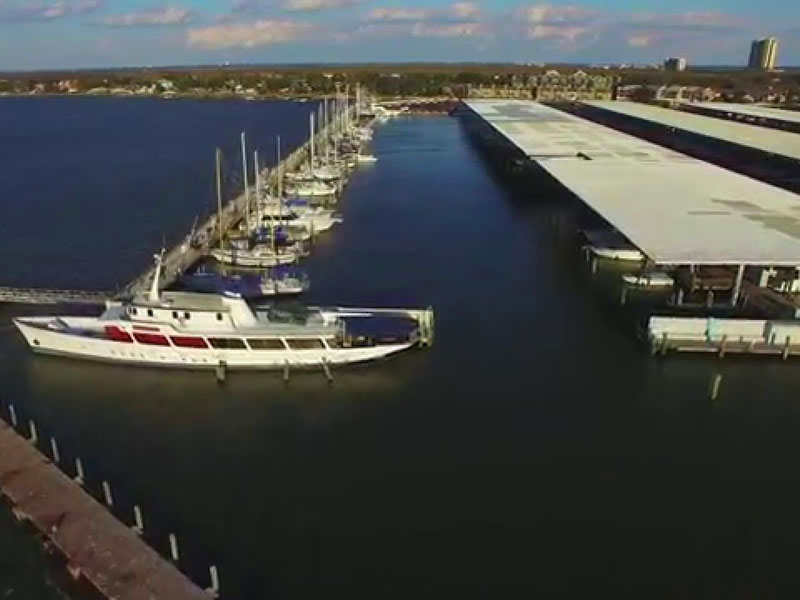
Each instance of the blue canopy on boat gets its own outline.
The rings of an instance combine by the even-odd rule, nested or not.
[[[401,316],[379,315],[359,317],[343,317],[346,324],[346,331],[348,335],[378,338],[398,338],[407,339],[418,327],[417,322],[410,318]]]

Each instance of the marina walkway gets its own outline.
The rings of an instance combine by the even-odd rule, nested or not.
[[[118,520],[33,446],[0,419],[0,494],[8,499],[17,518],[29,521],[53,547],[57,548],[66,559],[71,574],[85,578],[103,597],[124,600],[166,599],[173,600],[209,600],[211,596],[202,590],[145,543],[133,530]]]

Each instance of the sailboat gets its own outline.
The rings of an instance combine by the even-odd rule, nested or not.
[[[308,197],[332,196],[336,194],[337,188],[332,182],[338,181],[339,175],[330,170],[319,167],[316,163],[315,140],[316,135],[314,116],[312,112],[310,120],[309,162],[304,170],[285,175],[287,193],[294,195]]]
[[[220,247],[210,251],[211,257],[223,264],[243,267],[266,268],[295,263],[298,257],[296,250],[300,248],[282,248],[279,252],[275,247],[262,244],[257,244],[250,247],[243,247],[238,244],[228,244],[228,248],[223,246],[223,235],[220,231]],[[219,220],[221,224],[222,218],[221,153],[218,148],[216,156],[217,192],[218,200]]]

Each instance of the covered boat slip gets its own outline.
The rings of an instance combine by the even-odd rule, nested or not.
[[[770,124],[795,132],[800,131],[800,112],[768,106],[753,104],[714,102],[686,102],[680,104],[680,108],[688,111],[715,116],[732,118],[748,122]]]
[[[719,265],[800,266],[800,196],[532,101],[467,101],[467,106],[621,233],[655,264],[672,266],[712,264]]]
[[[671,273],[680,267],[694,269],[703,266],[729,267],[732,275],[731,305],[736,305],[743,287],[750,285],[743,278],[747,266],[759,269],[800,266],[800,196],[793,193],[673,151],[533,101],[480,100],[465,102],[474,117],[482,118],[500,135],[572,193],[644,254],[650,268]],[[673,344],[681,334],[679,322],[670,336],[670,317],[664,317],[650,336],[661,338],[666,332],[671,348],[685,349]],[[715,350],[721,341],[702,335],[687,341],[688,345]],[[764,352],[776,353],[769,338],[763,335],[745,343],[766,344]]]
[[[791,132],[772,129],[746,123],[734,122],[691,113],[686,111],[669,109],[641,103],[624,101],[593,101],[583,103],[588,106],[632,118],[639,119],[714,139],[755,149],[764,152],[800,161],[800,136]]]

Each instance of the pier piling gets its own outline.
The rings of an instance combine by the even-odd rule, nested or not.
[[[142,513],[141,509],[138,505],[134,505],[133,509],[135,525],[132,527],[133,531],[140,535],[144,532],[144,525]]]
[[[226,378],[226,365],[225,361],[219,361],[216,367],[216,378],[218,383],[221,384],[225,382]]]
[[[219,596],[219,583],[218,570],[216,565],[211,565],[209,568],[210,581],[211,581],[210,587],[205,590],[213,597],[218,598]]]
[[[179,552],[177,538],[174,533],[170,533],[169,538],[171,558],[174,562],[179,562]]]
[[[721,383],[722,383],[722,376],[720,373],[716,373],[712,378],[709,390],[709,396],[711,401],[716,401],[719,395]]]
[[[55,438],[51,436],[50,442],[52,458],[53,462],[57,464],[60,462],[60,455],[57,443]]]
[[[290,377],[290,364],[288,360],[286,360],[284,365],[283,376],[284,383],[288,384]]]
[[[333,383],[333,378],[329,363],[329,362],[326,357],[322,361],[322,366],[326,377],[328,381],[328,383]]]
[[[29,420],[29,440],[31,444],[36,445],[38,441],[38,434],[36,426],[34,420]]]
[[[113,497],[111,491],[110,484],[106,481],[102,481],[102,487],[104,494],[105,503],[109,508],[113,507]]]
[[[85,478],[83,466],[80,458],[76,458],[75,461],[76,476],[74,478],[75,482],[82,486],[84,484]]]
[[[9,414],[12,426],[15,428],[18,426],[18,420],[15,408],[13,404],[9,404],[8,407]]]

